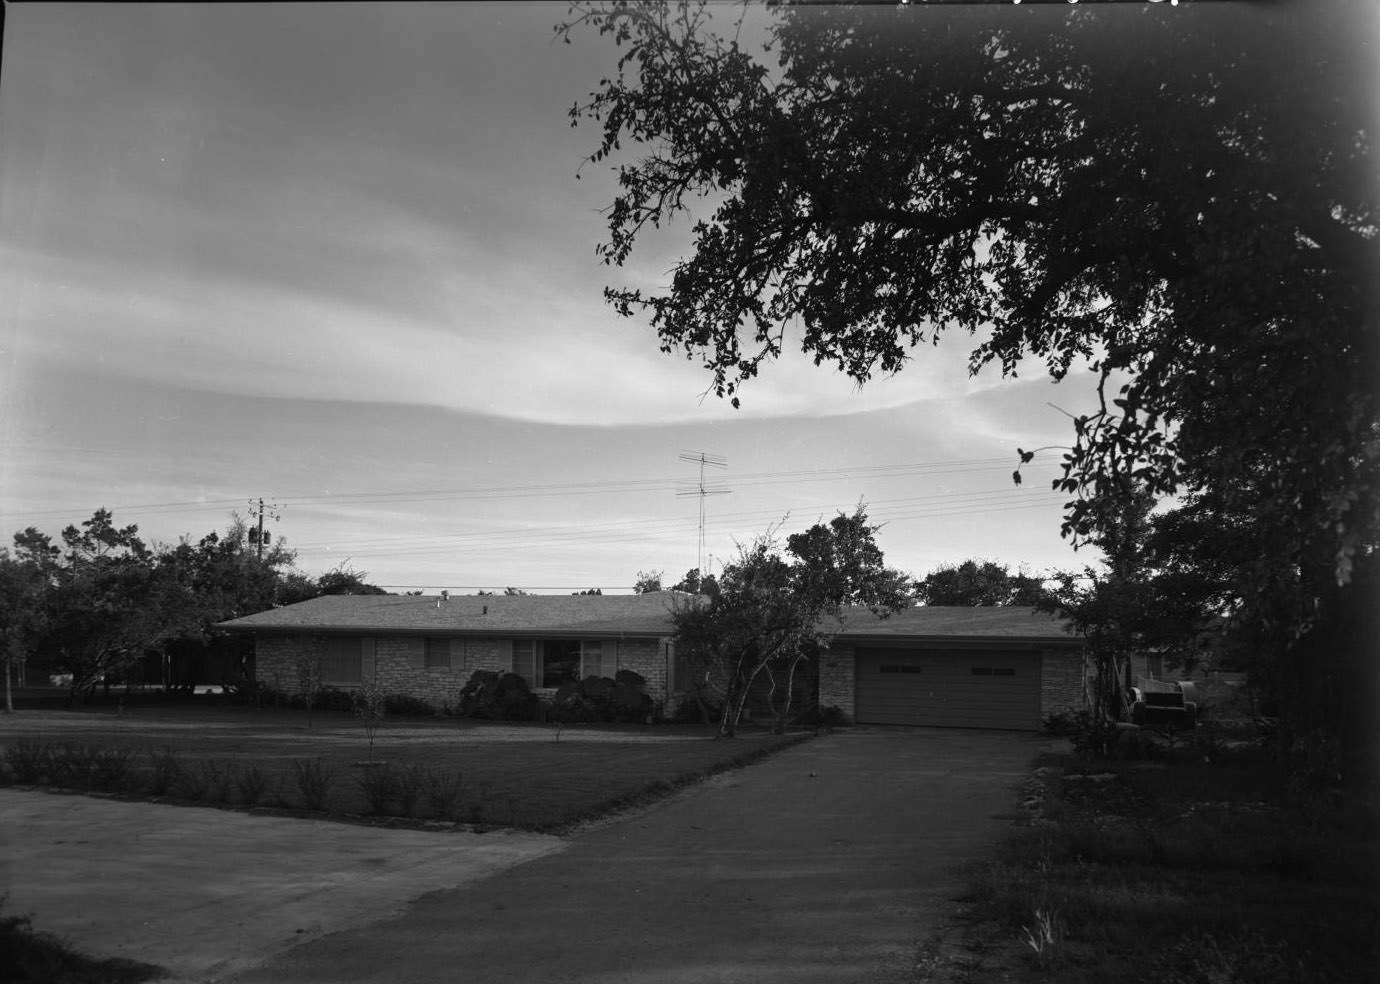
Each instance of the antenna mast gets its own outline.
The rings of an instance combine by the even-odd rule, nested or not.
[[[727,469],[727,460],[723,456],[703,451],[683,451],[679,454],[679,460],[699,464],[699,475],[697,487],[676,492],[678,497],[697,496],[699,500],[698,535],[697,546],[697,572],[702,580],[705,575],[704,566],[706,499],[709,495],[728,495],[731,490],[720,485],[710,486],[705,483],[705,467]]]

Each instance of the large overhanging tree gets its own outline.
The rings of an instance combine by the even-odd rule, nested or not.
[[[664,288],[612,285],[605,294],[619,314],[649,318],[663,349],[701,360],[721,397],[748,399],[747,382],[790,344],[861,382],[900,370],[916,350],[947,332],[972,335],[971,366],[1014,375],[1031,361],[1055,379],[1087,366],[1098,380],[1096,409],[1076,417],[1057,487],[1069,494],[1064,534],[1088,542],[1113,521],[1133,491],[1211,499],[1232,516],[1246,516],[1259,547],[1235,573],[1245,611],[1274,610],[1266,600],[1280,579],[1305,582],[1303,610],[1277,627],[1282,646],[1305,635],[1375,546],[1377,523],[1376,175],[1373,151],[1375,52],[1367,47],[1365,2],[1075,6],[776,5],[765,28],[769,52],[752,49],[722,6],[699,3],[577,5],[560,33],[592,28],[618,45],[618,68],[570,115],[603,128],[591,161],[620,160],[602,258],[621,267],[649,231],[690,212],[693,243]]]

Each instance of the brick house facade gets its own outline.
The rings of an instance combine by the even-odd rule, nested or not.
[[[303,660],[320,663],[324,685],[346,689],[374,680],[385,693],[410,696],[439,708],[453,704],[476,669],[518,672],[539,696],[550,696],[561,683],[593,675],[613,677],[618,670],[632,670],[646,680],[646,691],[663,713],[670,714],[685,695],[686,665],[675,653],[671,616],[676,606],[695,603],[690,595],[666,592],[631,596],[326,596],[223,623],[218,627],[255,638],[254,679],[284,692],[297,693]],[[915,607],[882,619],[865,612],[849,612],[817,667],[817,705],[836,708],[863,723],[939,724],[1034,729],[1048,715],[1084,707],[1084,666],[1080,641],[1067,634],[1061,623],[1027,609]]]

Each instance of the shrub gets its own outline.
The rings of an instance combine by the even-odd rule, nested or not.
[[[823,728],[846,727],[851,725],[851,721],[843,711],[834,704],[823,708],[816,706],[807,709],[795,718],[795,724],[804,727]]]
[[[416,804],[423,793],[425,775],[421,766],[409,765],[395,771],[394,797],[397,802],[400,816],[414,817],[416,809]]]
[[[1055,712],[1042,719],[1042,729],[1045,734],[1055,737],[1068,737],[1074,734],[1078,725],[1074,714],[1067,712]]]
[[[239,770],[235,780],[243,805],[250,808],[258,806],[265,798],[271,784],[269,776],[262,771],[257,765],[251,765]]]
[[[67,743],[54,752],[51,759],[51,772],[53,783],[57,786],[80,789],[88,792],[92,788],[99,749],[94,747],[78,745],[74,743]]]
[[[133,748],[121,746],[104,749],[96,749],[92,761],[92,772],[91,783],[96,788],[107,791],[121,793],[129,791],[134,783],[134,772],[135,752]]]
[[[204,781],[202,796],[208,795],[215,803],[226,804],[230,802],[232,788],[235,784],[237,768],[234,763],[215,760],[208,760],[203,763],[202,770]]]
[[[394,716],[427,717],[435,716],[435,712],[430,704],[423,700],[406,694],[389,694],[384,697],[384,707],[386,714]]]
[[[488,670],[476,670],[460,693],[457,711],[461,716],[494,720],[534,720],[537,716],[540,703],[537,697],[531,692],[523,678],[515,674]]]
[[[258,706],[282,702],[283,696],[267,684],[259,681],[241,680],[228,683],[224,686],[224,691],[230,702]]]
[[[463,774],[459,772],[436,771],[426,770],[422,776],[422,784],[423,794],[428,806],[437,818],[443,820],[455,819],[456,809],[463,786]]]
[[[327,687],[322,689],[318,692],[314,706],[317,710],[353,713],[355,706],[354,692],[350,691]],[[306,702],[301,698],[296,698],[304,707]]]
[[[293,760],[293,768],[297,787],[301,795],[306,809],[310,811],[320,811],[324,809],[325,801],[334,777],[334,771],[319,758],[313,760]]]
[[[4,748],[4,760],[13,772],[15,782],[26,785],[38,785],[51,770],[52,750],[46,743],[22,740]]]
[[[177,782],[183,770],[179,752],[170,747],[166,747],[161,751],[150,749],[148,753],[150,762],[146,784],[150,794],[156,796],[166,796]]]
[[[391,766],[383,765],[366,768],[362,775],[356,776],[356,783],[363,794],[372,813],[381,816],[388,814],[389,808],[397,793],[398,787],[398,778]]]
[[[653,700],[644,692],[645,679],[632,671],[622,670],[613,678],[590,676],[578,682],[564,685],[555,694],[551,711],[557,721],[610,723],[619,722],[643,722],[649,720],[654,710]]]
[[[181,769],[175,789],[182,798],[195,801],[203,798],[209,789],[211,777],[204,765],[201,769],[191,768]]]

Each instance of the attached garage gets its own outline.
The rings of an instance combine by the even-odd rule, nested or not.
[[[970,608],[918,606],[882,618],[863,610],[850,611],[819,665],[819,704],[835,708],[859,723],[1036,731],[1050,714],[1073,712],[1084,706],[1086,682],[1082,640],[1057,619],[1029,608],[1007,607]]]
[[[934,650],[910,648],[863,648],[856,649],[856,721],[863,723],[1020,730],[1031,730],[1040,727],[1040,652],[1036,650]]]

